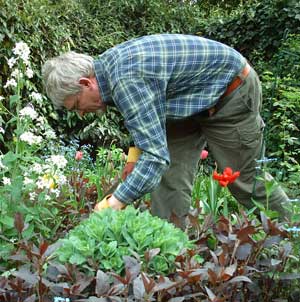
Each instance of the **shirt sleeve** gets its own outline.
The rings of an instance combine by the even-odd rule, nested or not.
[[[168,168],[170,161],[167,145],[165,121],[166,123],[166,104],[163,84],[156,80],[151,81],[146,81],[142,79],[132,80],[125,79],[118,82],[114,88],[113,93],[114,102],[124,118],[125,124],[131,135],[136,146],[143,151],[137,162],[133,171],[128,176],[124,182],[120,184],[114,193],[115,197],[122,202],[128,204],[144,195],[146,193],[153,191],[160,182],[162,175]]]

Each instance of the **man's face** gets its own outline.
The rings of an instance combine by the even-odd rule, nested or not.
[[[77,111],[80,116],[83,116],[85,113],[103,111],[103,113],[106,109],[106,106],[101,99],[97,82],[96,78],[81,78],[78,83],[82,86],[82,90],[78,94],[67,97],[64,102],[64,107],[68,110]]]

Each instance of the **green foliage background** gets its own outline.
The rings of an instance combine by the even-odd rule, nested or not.
[[[213,14],[209,17],[204,29],[203,34],[232,46],[237,49],[250,60],[252,64],[256,65],[260,59],[269,60],[277,52],[283,41],[282,40],[287,31],[291,33],[300,33],[300,3],[296,0],[265,0],[261,1],[245,1],[245,5],[239,7],[228,15],[221,13],[217,15]]]
[[[264,89],[266,102],[264,115],[268,120],[268,128],[277,129],[287,108],[275,105],[272,99],[275,94],[274,89],[268,89],[279,75],[284,78],[276,88],[276,94],[280,101],[294,103],[287,127],[293,127],[293,133],[289,132],[290,137],[297,137],[299,122],[296,118],[300,111],[299,107],[294,100],[298,99],[299,91],[295,84],[298,80],[295,75],[289,76],[291,65],[290,56],[286,56],[284,64],[277,64],[279,58],[278,54],[286,40],[286,34],[300,33],[300,2],[293,0],[280,0],[244,1],[240,0],[222,1],[208,0],[204,1],[156,0],[103,0],[96,1],[78,0],[16,0],[0,0],[0,63],[1,67],[0,78],[0,95],[6,96],[7,92],[2,89],[11,72],[7,65],[7,59],[11,57],[11,50],[17,41],[23,40],[30,46],[32,53],[31,57],[35,74],[33,84],[39,91],[43,91],[40,74],[41,66],[45,59],[71,49],[80,52],[84,52],[96,56],[111,47],[126,40],[142,35],[165,32],[195,34],[222,41],[234,47],[250,60],[261,75],[263,71],[269,71],[274,75],[267,77]],[[45,102],[40,110],[48,116],[49,121],[63,138],[67,141],[78,138],[85,143],[92,143],[95,147],[114,143],[126,149],[128,137],[119,114],[112,109],[105,118],[95,119],[93,115],[80,119],[75,113],[55,112],[49,102]],[[270,151],[283,160],[286,158],[283,152],[275,154],[274,146],[284,146],[291,156],[294,163],[299,164],[299,140],[288,141],[285,136],[273,132],[267,136]],[[22,92],[24,103],[28,102],[28,89]],[[0,113],[4,123],[8,119],[2,109]],[[8,131],[6,131],[6,140],[11,139]],[[291,95],[289,85],[294,87]],[[8,106],[6,97],[3,105]],[[298,66],[299,58],[294,61]],[[295,126],[289,126],[291,122]]]

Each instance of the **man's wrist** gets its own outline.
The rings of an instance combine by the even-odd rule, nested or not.
[[[118,210],[124,208],[126,205],[120,201],[113,195],[108,199],[108,203],[111,208]]]

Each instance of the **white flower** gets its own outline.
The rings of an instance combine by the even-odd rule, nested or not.
[[[31,118],[33,120],[37,118],[38,117],[38,113],[34,110],[34,108],[30,106],[28,106],[24,107],[22,110],[21,109],[19,113],[21,117],[23,117],[27,116]]]
[[[47,120],[44,118],[46,117],[40,116],[36,119],[37,122],[35,124],[37,128],[40,128],[40,131],[45,131],[46,129],[47,124]]]
[[[55,189],[51,190],[51,193],[56,195],[55,196],[57,199],[60,195],[60,190],[58,189]]]
[[[4,156],[3,154],[0,154],[0,169],[6,169],[7,167],[3,164],[2,159]]]
[[[10,68],[12,68],[15,64],[17,61],[17,59],[13,57],[11,58],[7,61],[7,62]]]
[[[37,187],[40,189],[44,189],[45,186],[46,188],[46,186],[43,180],[41,179],[39,179],[36,183]]]
[[[0,133],[4,134],[5,132],[3,128],[1,126],[0,128]]]
[[[55,139],[56,138],[56,134],[55,133],[52,129],[48,129],[45,133],[46,138],[51,139]]]
[[[57,175],[45,174],[43,176],[39,176],[37,183],[38,188],[43,189],[49,189],[50,191],[55,189],[56,185],[56,182],[58,178]]]
[[[29,66],[26,70],[25,75],[26,73],[26,75],[29,79],[33,77],[33,71]]]
[[[21,41],[21,42],[16,43],[14,50],[13,48],[13,53],[17,56],[21,58],[24,62],[26,64],[30,63],[29,62],[29,58],[30,50],[27,44],[26,43]]]
[[[43,97],[40,93],[32,92],[30,95],[31,98],[37,101],[42,101],[43,99]]]
[[[51,162],[55,165],[60,169],[62,169],[67,165],[67,161],[64,156],[60,155],[51,155],[51,157],[46,161]]]
[[[50,172],[54,169],[53,168],[52,166],[48,164],[44,164],[43,167],[43,171],[46,173],[52,173]]]
[[[0,101],[4,100],[4,97],[2,96],[0,96]]]
[[[35,182],[33,180],[27,177],[25,177],[24,180],[24,184],[27,185],[33,184]]]
[[[12,77],[15,78],[21,78],[23,75],[21,71],[17,69],[14,69],[12,73],[11,74]]]
[[[28,131],[21,134],[20,139],[20,140],[25,142],[29,144],[29,145],[36,144],[40,144],[42,142],[42,138],[41,136],[37,136],[32,133]]]
[[[34,163],[32,169],[32,171],[38,174],[41,174],[43,172],[43,168],[41,164],[37,163]]]
[[[4,88],[6,88],[10,86],[15,87],[17,86],[17,81],[16,83],[15,79],[12,78],[12,79],[7,80],[6,85],[5,83]]]
[[[34,138],[35,142],[33,143],[37,144],[40,144],[43,140],[44,139],[40,136],[35,136]]]
[[[40,116],[37,120],[38,123],[43,125],[44,123],[45,125],[45,118],[42,116]]]
[[[44,125],[46,121],[44,117],[42,116],[41,116],[37,118],[37,126],[41,127],[44,126]]]
[[[58,182],[61,186],[62,185],[67,183],[67,179],[66,176],[61,174],[62,175],[58,175]]]
[[[30,192],[29,195],[31,201],[34,201],[36,199],[37,195],[35,192]]]
[[[4,185],[10,185],[11,183],[11,182],[10,178],[5,177],[4,176],[2,180]]]

